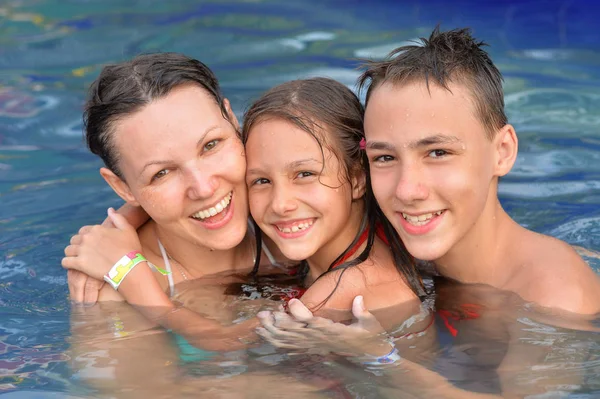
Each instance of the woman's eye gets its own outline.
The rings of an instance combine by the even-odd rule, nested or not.
[[[252,184],[255,185],[262,185],[270,183],[270,181],[268,179],[264,178],[257,178],[259,179],[255,179]]]
[[[161,178],[168,174],[168,170],[167,169],[163,169],[156,173],[152,178],[152,180],[156,180]]]
[[[431,151],[428,155],[433,158],[439,158],[449,154],[448,153],[448,152],[444,150],[438,149]]]
[[[208,151],[212,149],[217,145],[220,140],[216,139],[210,141],[204,145],[204,150]]]

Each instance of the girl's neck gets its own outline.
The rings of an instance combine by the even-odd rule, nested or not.
[[[347,223],[339,230],[341,232],[335,238],[322,247],[314,254],[306,260],[309,267],[308,281],[312,282],[328,270],[332,263],[347,249],[357,236],[359,236],[362,232],[363,219],[365,215],[364,204],[363,199],[352,201],[350,213]],[[362,244],[346,261],[354,260],[362,251],[366,244]]]
[[[225,250],[219,250],[206,247],[194,242],[188,241],[176,236],[154,223],[154,232],[155,238],[161,242],[169,257],[185,269],[187,278],[192,279],[204,276],[227,272],[233,272],[239,269],[252,267],[255,254],[253,238],[251,234],[247,234],[242,242],[233,248]]]

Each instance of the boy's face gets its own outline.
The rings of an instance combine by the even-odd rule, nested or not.
[[[394,226],[410,253],[418,259],[434,261],[443,257],[456,247],[464,247],[471,239],[463,240],[473,231],[481,232],[488,229],[485,225],[491,218],[479,218],[486,208],[493,210],[497,200],[496,191],[498,168],[498,147],[496,139],[488,139],[484,128],[475,115],[470,92],[461,85],[450,85],[451,92],[432,83],[429,93],[424,81],[395,86],[387,83],[375,89],[369,100],[365,117],[365,132],[374,194],[384,213]]]

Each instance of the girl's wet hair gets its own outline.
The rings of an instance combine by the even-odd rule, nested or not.
[[[353,176],[364,173],[366,178],[366,192],[364,198],[368,231],[367,246],[357,258],[335,267],[337,269],[346,269],[366,261],[374,243],[377,225],[382,224],[393,253],[395,264],[400,274],[415,293],[420,296],[424,294],[423,285],[413,259],[406,249],[393,228],[379,208],[370,188],[370,175],[365,151],[359,146],[364,137],[364,108],[355,94],[347,87],[332,79],[318,77],[287,82],[272,88],[259,98],[246,112],[242,132],[242,140],[245,145],[252,128],[259,123],[269,119],[280,119],[290,122],[314,137],[320,147],[324,158],[323,146],[327,147],[338,159],[342,167],[341,181],[351,182]],[[332,270],[338,261],[344,257],[358,241],[362,232],[360,230],[352,243],[331,264],[328,271]],[[303,274],[308,272],[308,264],[304,261]]]
[[[224,98],[217,79],[211,70],[201,62],[178,53],[155,53],[136,56],[132,60],[104,67],[99,76],[90,86],[83,116],[85,138],[90,151],[99,156],[113,173],[123,179],[118,163],[119,155],[113,140],[116,122],[139,111],[154,100],[167,96],[174,88],[188,84],[194,84],[204,89],[218,104],[224,118],[230,120],[224,104]]]
[[[90,86],[83,116],[85,138],[89,149],[103,160],[106,167],[123,180],[123,176],[118,164],[119,154],[114,143],[115,124],[121,119],[136,113],[156,99],[164,98],[174,89],[181,86],[193,84],[203,88],[217,103],[223,117],[231,123],[230,117],[224,103],[224,97],[215,74],[202,62],[178,53],[154,53],[136,56],[132,60],[104,67],[99,76]],[[261,236],[259,228],[255,228],[257,254],[252,274],[256,274],[261,259]]]

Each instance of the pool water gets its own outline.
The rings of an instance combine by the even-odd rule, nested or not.
[[[476,36],[489,43],[491,56],[505,76],[506,110],[520,137],[520,154],[514,169],[499,185],[502,204],[517,221],[531,229],[560,238],[576,246],[595,270],[600,272],[600,110],[600,34],[597,28],[600,5],[582,0],[531,0],[486,2],[471,0],[445,1],[320,0],[256,1],[62,0],[3,0],[0,5],[0,392],[10,397],[94,397],[98,395],[73,374],[69,322],[71,313],[65,271],[59,266],[64,246],[81,225],[100,222],[107,207],[120,203],[98,174],[99,160],[87,151],[82,140],[81,111],[86,89],[104,64],[124,60],[142,52],[175,51],[199,58],[215,71],[238,116],[264,90],[289,79],[319,75],[332,77],[353,88],[357,75],[357,58],[385,56],[390,50],[414,38],[427,35],[438,22],[444,29],[471,26]],[[596,333],[562,330],[531,321],[521,314],[514,323],[525,332],[534,330],[536,342],[551,342],[561,348],[544,368],[582,374],[578,385],[547,386],[550,393],[580,398],[600,397],[600,339]],[[471,367],[451,362],[455,344],[440,328],[440,354],[454,366],[436,366],[457,384],[475,389],[492,386]],[[345,372],[347,392],[356,397],[370,397],[375,381],[370,373]],[[584,352],[584,358],[568,356]]]

